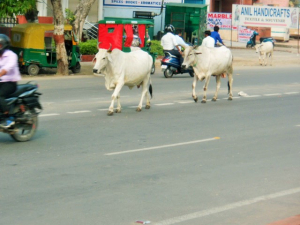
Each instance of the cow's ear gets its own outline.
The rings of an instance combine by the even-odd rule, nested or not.
[[[107,54],[107,59],[108,57],[109,62],[112,62],[112,58],[111,54]]]
[[[193,49],[195,49],[199,46],[195,45],[194,44]]]

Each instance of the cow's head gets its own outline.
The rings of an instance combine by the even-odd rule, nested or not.
[[[256,50],[256,53],[259,53],[261,48],[262,44],[257,44],[254,46]]]
[[[111,61],[111,45],[110,48],[108,50],[104,49],[99,49],[98,53],[96,54],[94,59],[93,60],[94,63],[93,72],[98,74],[105,69],[109,61]]]
[[[182,68],[184,69],[194,65],[197,59],[196,60],[196,55],[198,54],[202,54],[201,52],[196,50],[198,46],[190,46],[186,47],[183,53],[184,60],[182,64]]]

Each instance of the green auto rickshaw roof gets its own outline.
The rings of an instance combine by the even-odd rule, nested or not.
[[[140,24],[153,25],[154,23],[154,22],[150,20],[144,19],[132,18],[134,19],[128,18],[108,18],[98,21],[99,24]]]

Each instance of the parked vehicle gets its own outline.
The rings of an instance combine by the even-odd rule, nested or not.
[[[57,68],[57,56],[55,47],[55,43],[53,37],[54,25],[52,24],[27,23],[25,24],[19,24],[12,28],[11,33],[11,50],[15,52],[19,57],[19,67],[22,73],[27,73],[30,75],[38,75],[40,68]],[[71,25],[64,25],[64,40],[68,58],[69,62],[69,67],[73,73],[79,73],[81,68],[80,61],[80,54],[78,44],[73,33]]]
[[[182,69],[180,61],[180,59],[174,55],[170,54],[169,52],[165,52],[165,55],[161,62],[161,68],[166,78],[170,78],[177,74],[190,73],[188,74],[192,77],[194,77],[194,72],[192,68],[184,69]]]
[[[8,128],[0,128],[0,132],[7,133],[15,140],[21,142],[27,141],[31,139],[34,135],[36,131],[38,124],[38,114],[41,112],[42,108],[41,104],[39,102],[39,97],[42,93],[37,92],[38,86],[37,84],[31,83],[30,82],[26,84],[21,84],[17,86],[17,90],[6,99],[7,104],[10,106],[10,114],[15,118],[15,124]],[[4,118],[3,114],[0,113],[0,120],[3,120]]]
[[[151,53],[151,42],[148,41],[147,36],[148,30],[153,28],[154,22],[145,19],[133,18],[135,19],[127,18],[109,18],[99,21],[99,27],[98,25],[99,33],[98,38],[99,48],[109,49],[111,45],[112,50],[115,48],[122,50],[124,52],[128,52],[132,51],[131,45],[134,36],[133,29],[135,27],[138,33],[141,43],[139,47],[150,54],[153,60],[152,71],[151,69],[151,74],[154,74],[155,70],[155,60],[158,54],[154,53]]]

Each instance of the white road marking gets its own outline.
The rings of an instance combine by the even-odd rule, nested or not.
[[[97,109],[100,111],[107,111],[109,109],[107,108],[105,109]]]
[[[178,102],[176,103],[183,104],[194,103],[194,101],[184,101],[180,102]]]
[[[288,95],[293,94],[298,94],[300,92],[285,92],[287,93],[283,93]]]
[[[264,94],[264,96],[272,96],[283,95],[280,93],[276,93],[272,94]]]
[[[53,116],[57,116],[61,114],[53,113],[51,114],[42,114],[38,116],[40,117],[44,117]]]
[[[112,155],[116,155],[129,153],[145,151],[157,149],[172,147],[180,146],[185,145],[193,144],[203,142],[216,140],[221,138],[217,137],[213,137],[215,138],[211,138],[199,140],[187,142],[176,143],[174,144],[164,145],[151,147],[145,148],[136,149],[124,151],[118,152],[108,153],[104,154],[108,156]]]
[[[72,114],[85,113],[92,112],[88,110],[83,110],[81,111],[68,112],[66,113]]]
[[[171,225],[186,221],[193,219],[201,218],[202,217],[211,215],[241,207],[253,204],[260,202],[269,200],[285,196],[299,193],[300,192],[300,188],[293,188],[295,189],[291,189],[279,192],[250,199],[242,201],[237,202],[219,207],[217,207],[188,214],[168,219],[154,223],[154,225]]]
[[[160,106],[173,105],[175,103],[163,103],[159,104],[155,104],[153,105]]]
[[[239,99],[241,97],[231,97],[234,99]],[[228,98],[224,98],[222,99],[228,100]]]
[[[78,102],[83,100],[66,100],[68,101],[64,101],[67,102]]]
[[[249,95],[247,96],[243,96],[247,98],[257,97],[261,97],[261,95]]]
[[[298,126],[300,127],[300,125],[295,125]]]

